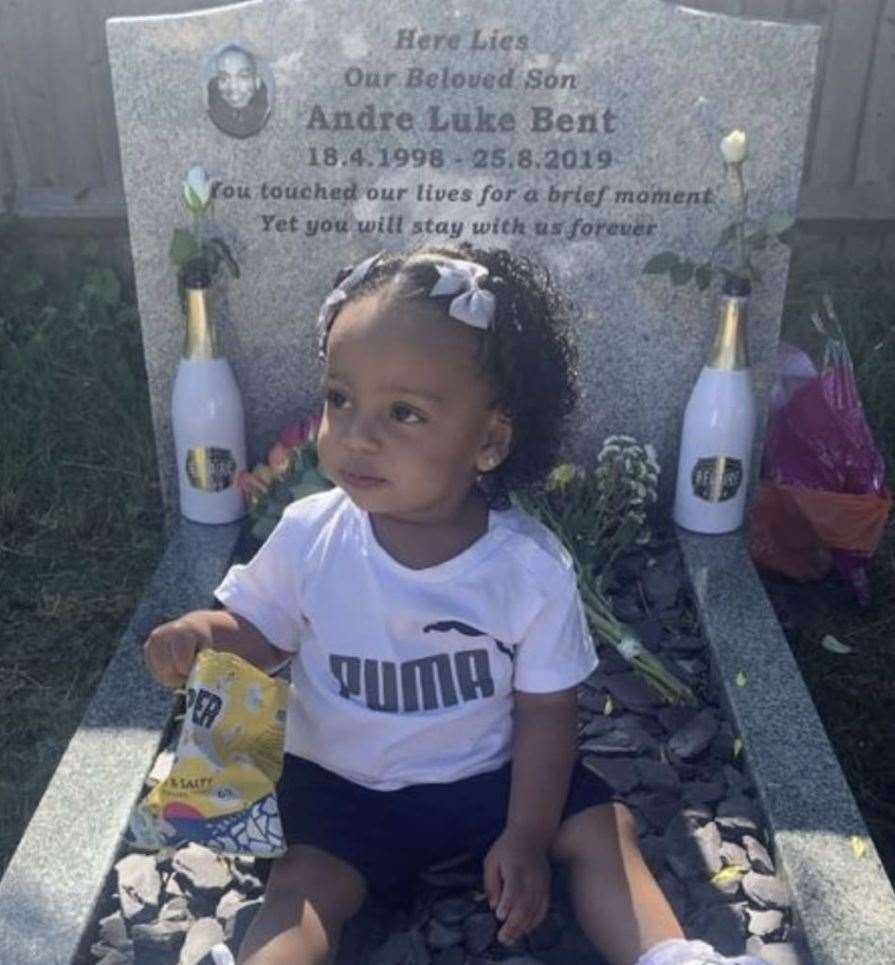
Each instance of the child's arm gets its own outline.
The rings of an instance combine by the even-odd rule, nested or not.
[[[250,622],[242,616],[225,609],[192,611],[176,620],[161,625],[152,631],[144,646],[144,658],[150,673],[162,684],[174,688],[182,686],[188,676],[196,655],[202,648],[234,653],[269,673],[280,665],[291,654],[276,647]]]
[[[550,890],[549,848],[558,829],[576,753],[577,702],[576,687],[545,693],[515,692],[514,711],[511,793],[505,830],[486,857],[484,869],[485,888],[497,918],[505,923],[497,936],[502,942],[512,943],[537,926],[547,909]]]
[[[576,687],[547,693],[528,693],[515,691],[514,696],[512,783],[507,825],[526,831],[548,846],[557,832],[577,751],[577,708]]]

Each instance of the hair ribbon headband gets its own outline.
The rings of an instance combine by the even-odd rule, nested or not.
[[[450,259],[434,264],[440,276],[429,295],[458,295],[450,302],[448,313],[451,317],[477,328],[488,329],[494,318],[496,299],[493,293],[480,287],[479,282],[490,274],[484,266],[473,262]]]
[[[430,296],[457,295],[449,304],[448,314],[455,319],[480,329],[488,329],[493,322],[496,304],[495,294],[480,287],[479,282],[490,274],[485,267],[474,262],[452,259],[444,259],[433,264],[440,277],[429,292]],[[381,251],[358,264],[339,285],[334,288],[323,302],[318,317],[318,329],[321,335],[325,334],[342,304],[354,289],[363,283],[375,263],[385,252]]]
[[[318,315],[318,329],[322,335],[326,333],[342,302],[346,300],[351,292],[363,282],[376,261],[383,255],[385,251],[380,251],[358,264],[342,282],[333,289],[324,301]]]

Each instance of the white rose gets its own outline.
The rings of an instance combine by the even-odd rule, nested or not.
[[[187,178],[183,183],[184,198],[188,208],[192,211],[199,213],[203,213],[210,203],[211,191],[211,182],[201,165],[196,165],[189,170]]]
[[[730,164],[734,164],[742,162],[746,155],[746,136],[744,131],[737,129],[728,134],[721,142],[720,147],[723,156],[726,163]]]

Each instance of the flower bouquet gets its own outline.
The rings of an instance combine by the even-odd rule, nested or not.
[[[593,472],[564,463],[552,471],[542,493],[512,493],[513,502],[543,523],[558,536],[573,558],[580,593],[590,628],[597,638],[610,645],[666,700],[696,705],[697,701],[691,690],[674,676],[642,643],[633,628],[617,620],[605,593],[615,559],[634,546],[647,544],[651,537],[647,516],[649,507],[657,502],[657,486],[660,469],[652,445],[641,446],[630,436],[614,435],[606,438]]]
[[[333,484],[317,470],[316,437],[320,419],[317,414],[284,426],[268,454],[266,463],[259,464],[251,471],[243,471],[237,475],[236,484],[245,499],[252,522],[251,536],[262,542],[269,536],[289,504],[308,495],[331,488]]]

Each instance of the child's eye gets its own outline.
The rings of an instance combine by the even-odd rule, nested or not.
[[[417,412],[406,405],[399,403],[394,405],[392,411],[398,421],[407,424],[418,424],[425,421]]]
[[[334,389],[330,389],[325,394],[326,404],[337,409],[341,407],[345,400],[345,397],[343,393]]]

